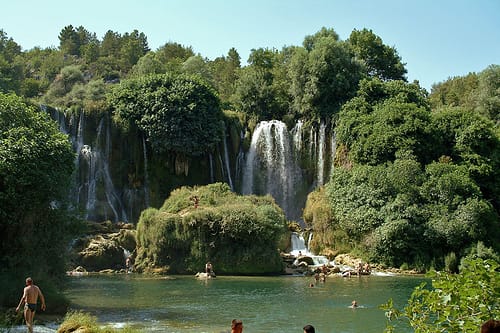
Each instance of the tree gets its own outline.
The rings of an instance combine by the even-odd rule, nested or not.
[[[156,51],[159,55],[159,59],[164,63],[166,63],[173,59],[179,59],[183,61],[187,60],[190,57],[195,55],[193,50],[191,46],[184,46],[178,43],[172,42],[168,42],[162,46]]]
[[[406,81],[405,75],[407,72],[404,66],[405,64],[401,62],[401,58],[398,54],[395,48],[384,45],[381,38],[373,33],[372,30],[363,29],[361,31],[354,29],[347,41],[354,53],[357,59],[361,61],[366,72],[369,77],[376,77],[383,81],[390,80],[401,80]]]
[[[430,114],[425,97],[419,85],[405,83],[401,81],[382,82],[378,79],[361,81],[357,97],[346,103],[341,110],[337,127],[337,139],[349,148],[351,158],[353,162],[374,165],[394,160],[398,151],[411,151],[421,162],[425,162],[435,156],[432,152],[432,145],[428,142],[430,137]]]
[[[21,82],[23,78],[22,65],[14,60],[21,54],[21,48],[12,38],[8,38],[6,33],[0,29],[0,92],[7,92],[11,91],[15,92],[19,91]]]
[[[115,57],[119,59],[119,53],[121,49],[122,38],[120,34],[109,29],[105,34],[101,43],[100,55],[104,57],[109,57],[107,56]]]
[[[484,115],[495,122],[497,125],[500,124],[500,65],[491,65],[479,74],[478,99],[478,110]]]
[[[450,78],[446,81],[433,85],[431,89],[431,93],[429,97],[429,100],[434,110],[445,106],[452,107],[457,107],[459,106],[464,107],[472,111],[476,105],[476,96],[479,83],[478,76],[476,73],[470,73],[461,77],[456,77]]]
[[[204,59],[199,55],[193,56],[187,59],[182,65],[182,72],[189,75],[197,75],[202,78],[207,82],[212,82],[212,78],[209,67],[207,63],[206,59]]]
[[[150,74],[160,74],[164,71],[164,67],[161,62],[157,59],[157,55],[151,51],[146,54],[139,59],[136,64],[132,67],[130,75],[131,77],[135,77],[144,76]]]
[[[353,56],[346,43],[340,41],[330,34],[320,34],[314,39],[314,43],[310,43],[312,48],[307,53],[297,51],[290,61],[291,65],[290,77],[293,84],[294,107],[305,117],[309,119],[329,119],[339,111],[341,105],[355,95],[361,75],[359,64],[353,60]]]
[[[58,36],[60,43],[59,49],[65,54],[79,56],[80,54],[80,48],[81,44],[80,37],[78,33],[71,24],[63,28]]]
[[[315,47],[317,42],[323,38],[327,38],[331,39],[335,41],[339,41],[340,40],[338,34],[333,30],[335,29],[331,28],[322,27],[320,30],[313,35],[309,35],[305,37],[303,42],[303,46],[308,52],[312,51]]]
[[[283,65],[280,59],[280,55],[277,50],[259,48],[261,49],[253,49],[249,57],[249,66],[245,67],[240,73],[235,96],[236,102],[239,110],[255,117],[261,120],[280,119],[285,115],[288,110],[287,106],[280,102],[279,96],[285,93],[278,83],[276,74],[279,73]]]
[[[203,81],[196,77],[182,75],[176,76],[163,74],[149,76],[125,81],[114,89],[110,99],[111,104],[116,108],[114,112],[118,119],[132,124],[142,130],[155,151],[159,153],[170,152],[186,156],[197,156],[213,150],[222,137],[223,129],[222,113],[218,99],[213,90]]]
[[[445,332],[456,333],[460,332],[469,333],[477,333],[482,323],[492,318],[500,318],[500,305],[498,301],[500,294],[500,276],[499,272],[500,266],[496,260],[486,260],[469,258],[463,261],[459,274],[455,274],[440,272],[434,272],[430,274],[432,281],[432,287],[428,288],[426,282],[415,288],[409,299],[408,303],[402,311],[395,308],[391,299],[379,308],[386,310],[386,316],[388,320],[386,332],[395,332],[395,327],[392,322],[404,322],[409,324],[416,333],[432,333]]]
[[[500,150],[500,143],[499,138],[495,131],[495,127],[494,123],[481,115],[460,107],[446,108],[441,108],[437,111],[432,113],[431,126],[433,130],[436,144],[436,149],[438,156],[447,156],[456,163],[464,166],[472,179],[479,185],[485,197],[493,203],[498,212],[500,209],[500,195],[498,183],[499,176]]]
[[[147,38],[144,33],[139,33],[139,30],[135,30],[131,33],[125,33],[121,39],[120,57],[121,55],[122,69],[127,72],[136,64],[141,57],[150,51],[147,41]]]
[[[39,277],[56,278],[63,276],[65,269],[65,252],[73,221],[68,206],[69,190],[74,164],[74,153],[67,136],[59,131],[57,124],[46,114],[27,104],[19,96],[0,94],[0,267],[0,279],[4,282],[5,274],[9,274],[10,280],[33,274]],[[3,305],[12,304],[12,300],[3,299],[3,292],[0,301]]]
[[[213,83],[218,92],[222,102],[229,106],[233,101],[237,82],[241,65],[239,55],[235,48],[231,48],[226,56],[219,57],[210,62],[209,66],[210,66],[213,79]]]

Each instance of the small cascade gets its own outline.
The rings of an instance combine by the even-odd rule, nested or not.
[[[214,166],[213,157],[212,153],[209,153],[209,157],[210,175],[210,182],[213,183],[215,182],[214,171]]]
[[[319,133],[319,140],[317,150],[318,150],[317,167],[317,186],[322,186],[324,183],[324,174],[325,152],[325,138],[326,126],[323,122],[320,124]]]
[[[234,191],[234,188],[231,175],[230,161],[228,152],[226,139],[224,134],[223,144],[224,154],[224,165],[226,169],[228,183],[232,191]]]
[[[253,134],[250,147],[245,158],[245,163],[243,171],[242,194],[254,194],[261,195],[270,194],[276,201],[284,211],[288,219],[299,219],[301,213],[296,200],[296,191],[302,181],[301,172],[296,159],[290,136],[284,123],[280,121],[273,120],[271,121],[263,121],[258,124]]]
[[[226,172],[222,158],[221,154],[220,153],[219,151],[217,155],[218,159],[218,163],[219,163],[222,176],[223,179],[226,179]]]
[[[309,144],[308,148],[309,152],[309,159],[313,161],[317,160],[316,159],[317,136],[314,127],[312,127],[310,128],[309,137]]]
[[[293,137],[294,146],[296,151],[299,152],[301,151],[302,147],[302,133],[303,121],[301,120],[299,120],[292,130],[291,133]]]
[[[291,250],[290,254],[297,256],[299,252],[303,255],[307,255],[311,254],[305,244],[305,241],[302,235],[296,232],[292,232],[291,237]]]
[[[82,113],[81,111],[80,116],[78,122],[76,137],[74,141],[74,144],[76,144],[76,152],[80,152],[84,144],[84,137],[83,132],[85,120],[83,111]],[[72,117],[73,122],[74,121],[76,117]]]
[[[291,237],[292,250],[291,250],[290,254],[297,256],[299,255],[299,251],[302,256],[306,256],[311,258],[315,266],[319,266],[326,265],[330,264],[329,260],[325,256],[317,255],[311,253],[305,243],[305,241],[302,235],[296,232],[292,232]],[[312,233],[310,233],[309,236],[308,245],[312,237]]]
[[[334,169],[334,165],[336,153],[337,144],[336,139],[336,134],[334,130],[332,130],[331,143],[331,160],[330,167],[331,165],[330,175],[333,173]]]
[[[148,163],[147,149],[145,136],[144,135],[142,139],[143,147],[144,167],[144,194],[146,208],[150,206],[149,187]]]
[[[124,259],[126,259],[130,257],[131,256],[131,252],[128,250],[122,247],[123,251]]]
[[[243,146],[242,141],[243,143],[245,135],[244,131],[241,131],[240,136],[240,141],[239,150],[238,154],[236,158],[236,174],[235,179],[237,180],[241,179],[241,172],[243,165],[244,167],[244,162],[245,154],[243,150]]]

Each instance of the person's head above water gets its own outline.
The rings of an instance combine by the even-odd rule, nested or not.
[[[307,325],[303,327],[304,333],[315,333],[315,328],[311,325]]]
[[[243,330],[243,326],[242,321],[237,319],[233,319],[231,325],[231,333],[241,333]]]

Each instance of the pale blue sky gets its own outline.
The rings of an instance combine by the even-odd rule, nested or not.
[[[313,34],[323,27],[333,28],[344,41],[354,29],[369,28],[388,45],[395,47],[406,64],[409,81],[418,80],[423,87],[430,90],[432,84],[443,81],[450,77],[481,71],[491,64],[500,64],[500,0],[371,0],[307,0],[176,0],[86,0],[82,1],[60,0],[2,0],[0,26],[4,31],[26,50],[36,46],[46,47],[59,45],[58,35],[65,25],[82,26],[102,39],[106,31],[111,30],[122,34],[136,29],[146,34],[150,48],[154,50],[170,41],[193,47],[194,51],[210,59],[226,54],[231,47],[236,47],[245,65],[251,48],[267,47],[280,49],[284,46],[301,45],[305,36]]]

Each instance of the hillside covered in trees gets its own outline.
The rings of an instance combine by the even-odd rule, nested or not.
[[[461,257],[480,248],[489,253],[500,250],[500,187],[499,162],[500,65],[494,64],[480,72],[448,79],[435,85],[429,93],[416,82],[407,83],[405,65],[394,47],[387,46],[371,29],[354,30],[345,41],[332,29],[326,28],[304,38],[302,46],[286,46],[280,50],[264,48],[253,49],[244,67],[235,48],[215,59],[207,59],[188,47],[171,41],[152,51],[144,34],[136,30],[129,33],[107,32],[101,39],[84,28],[69,25],[60,30],[60,47],[25,50],[0,29],[0,200],[11,203],[0,206],[2,249],[16,249],[19,260],[30,254],[16,237],[9,237],[37,215],[36,233],[25,233],[22,242],[27,244],[34,238],[52,238],[53,229],[70,234],[71,227],[59,228],[52,215],[55,211],[72,208],[62,194],[74,162],[65,155],[57,157],[68,148],[56,145],[59,141],[52,124],[11,121],[37,115],[33,105],[46,105],[68,113],[109,114],[117,126],[125,131],[138,130],[157,154],[176,154],[180,160],[211,153],[223,133],[224,122],[233,121],[250,133],[259,121],[277,119],[292,127],[299,119],[312,127],[326,122],[335,134],[337,148],[329,181],[310,194],[304,212],[304,224],[313,230],[312,250],[319,253],[356,252],[369,260],[391,265],[425,268],[450,266]],[[13,261],[11,252],[2,251],[0,262],[3,273],[15,269],[22,275],[28,263]],[[35,129],[55,142],[39,152],[26,142]],[[33,189],[54,190],[54,195],[41,196],[32,204],[26,203]],[[61,263],[48,261],[47,275],[61,273]],[[12,179],[12,170],[22,172],[22,186]],[[19,207],[30,206],[29,217],[19,217]],[[60,174],[62,179],[54,182],[64,188],[48,186]],[[26,168],[26,160],[43,168]],[[40,251],[38,255],[49,257],[54,253]],[[56,159],[58,167],[50,168]],[[20,198],[17,204],[11,198]]]

